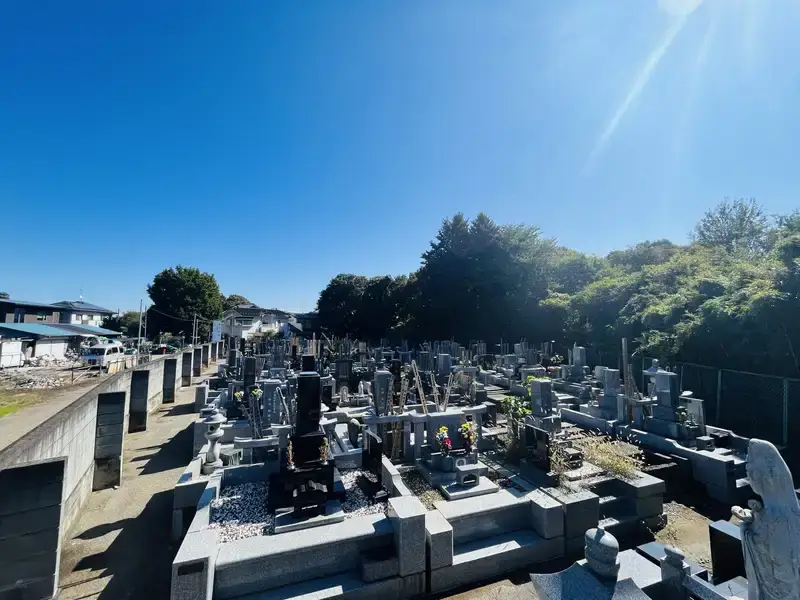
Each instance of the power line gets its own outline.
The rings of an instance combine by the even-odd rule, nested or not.
[[[195,318],[183,318],[168,314],[158,310],[152,306],[147,310],[151,310],[161,315],[166,316],[175,320],[190,322],[194,322]],[[214,319],[208,319],[198,316],[197,315],[196,319],[202,321],[210,323],[214,321]]]

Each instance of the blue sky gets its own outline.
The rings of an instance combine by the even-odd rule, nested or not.
[[[224,293],[240,293],[261,304],[293,310],[312,309],[319,291],[335,273],[398,274],[413,271],[442,219],[460,210],[472,217],[483,209],[498,222],[532,222],[565,245],[597,255],[647,239],[683,240],[703,211],[727,196],[754,196],[773,214],[798,208],[800,7],[799,0],[566,0],[252,1],[183,0],[130,2],[6,0],[0,4],[0,217],[3,226],[0,289],[19,299],[54,301],[78,297],[115,309],[136,308],[155,272],[180,263],[215,273]]]

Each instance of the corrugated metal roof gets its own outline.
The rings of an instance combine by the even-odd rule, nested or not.
[[[82,324],[69,324],[61,323],[56,326],[78,334],[87,335],[118,336],[123,335],[119,332],[103,328]]]
[[[5,335],[34,335],[40,337],[73,337],[75,333],[65,329],[60,328],[54,324],[32,323],[0,323],[0,332],[11,332]]]

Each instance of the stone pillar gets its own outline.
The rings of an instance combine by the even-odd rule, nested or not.
[[[399,575],[405,577],[424,572],[426,567],[426,544],[425,521],[426,509],[416,497],[408,496],[400,496],[389,499],[389,505],[387,514],[394,528],[394,544],[399,564]]]
[[[178,382],[177,373],[177,358],[166,358],[164,361],[163,384],[162,385],[163,403],[174,403],[175,399],[175,393]]]
[[[198,347],[193,350],[192,369],[192,376],[197,378],[201,377],[202,371],[202,348]]]
[[[193,353],[191,350],[182,353],[181,374],[181,385],[184,387],[190,386],[192,382],[193,364]]]
[[[93,484],[93,491],[121,485],[121,465],[123,450],[123,441],[125,422],[125,392],[111,392],[109,393],[99,393],[97,401],[97,411],[95,445],[94,451],[95,461]]]
[[[207,385],[200,385],[195,388],[195,393],[194,408],[195,412],[198,412],[206,406],[208,402],[208,395],[209,389]]]
[[[150,372],[147,370],[134,370],[131,375],[130,399],[129,414],[129,423],[128,432],[131,433],[141,431],[145,431],[147,427],[149,387],[149,380]]]
[[[63,485],[65,474],[66,458],[60,458],[22,464],[0,470],[0,570],[0,598],[41,599],[54,597],[58,594]]]
[[[218,358],[218,343],[215,342],[210,345],[210,358],[211,362],[217,362]]]
[[[207,368],[210,364],[210,344],[203,344],[201,348],[201,352],[202,366]]]

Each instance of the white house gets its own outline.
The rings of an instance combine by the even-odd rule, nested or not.
[[[57,308],[60,313],[59,323],[77,325],[88,325],[98,327],[102,326],[103,319],[114,314],[113,311],[79,300],[80,301],[63,301],[52,304],[52,306]]]
[[[222,316],[222,334],[234,339],[247,338],[257,334],[282,331],[289,319],[289,314],[281,311],[264,309],[253,304],[241,304],[224,312]]]

